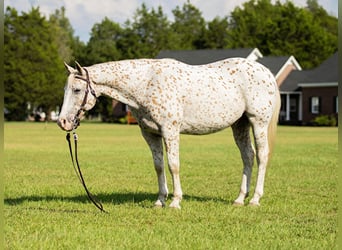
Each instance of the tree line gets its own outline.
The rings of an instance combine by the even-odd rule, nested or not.
[[[153,58],[162,50],[184,50],[207,49],[240,48],[252,48],[256,47],[265,55],[294,55],[305,69],[309,69],[318,65],[337,50],[338,25],[337,18],[328,14],[315,0],[307,0],[307,7],[298,7],[289,1],[282,3],[278,1],[273,4],[270,0],[250,0],[223,17],[215,17],[211,22],[204,19],[200,10],[189,2],[172,10],[173,21],[169,20],[161,7],[148,9],[144,3],[136,10],[132,18],[127,20],[124,24],[117,23],[106,17],[99,23],[95,23],[91,29],[89,42],[84,43],[75,35],[74,30],[65,14],[65,8],[58,9],[48,17],[43,16],[38,7],[26,12],[19,13],[13,8],[7,7],[5,13],[4,34],[5,84],[5,119],[10,120],[23,120],[31,113],[38,109],[42,110],[48,113],[61,104],[66,77],[63,61],[72,64],[75,59],[83,65],[88,65],[108,61],[138,58]],[[110,101],[106,98],[100,98],[100,102],[92,112],[100,112],[105,119],[111,116],[111,108]]]

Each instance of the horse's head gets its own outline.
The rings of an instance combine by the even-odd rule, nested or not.
[[[93,84],[89,76],[87,69],[82,67],[76,62],[76,70],[65,63],[65,67],[69,73],[66,86],[65,88],[63,104],[57,123],[62,129],[66,131],[70,131],[77,128],[79,124],[81,118],[85,111],[90,110],[95,105],[96,101],[96,94],[94,89]]]

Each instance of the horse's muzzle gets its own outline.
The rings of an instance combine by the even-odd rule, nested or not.
[[[69,132],[75,129],[79,126],[80,121],[79,119],[75,119],[71,121],[68,119],[64,117],[59,117],[57,121],[58,126],[63,130]]]

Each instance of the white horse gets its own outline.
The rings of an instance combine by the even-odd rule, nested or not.
[[[180,164],[179,157],[179,145],[180,133],[198,135],[213,133],[231,126],[236,143],[240,151],[244,167],[240,192],[234,203],[242,206],[249,192],[252,169],[255,153],[250,136],[250,127],[252,127],[255,142],[258,171],[256,186],[254,195],[248,204],[259,205],[259,201],[263,193],[266,168],[268,162],[277,123],[280,106],[279,91],[275,79],[270,71],[259,63],[241,58],[232,58],[205,65],[195,66],[188,65],[172,59],[150,59],[128,60],[98,64],[87,67],[82,67],[76,62],[76,69],[65,64],[69,74],[65,90],[63,106],[57,123],[64,131],[70,131],[77,128],[80,118],[84,112],[91,109],[96,104],[96,97],[106,95],[128,105],[139,124],[143,136],[151,150],[158,179],[159,193],[155,206],[165,206],[165,202],[168,195],[163,158],[163,141],[166,150],[169,170],[172,176],[173,186],[173,199],[169,207],[179,208],[182,197],[182,192],[179,173]]]

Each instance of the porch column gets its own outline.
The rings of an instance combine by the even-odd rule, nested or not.
[[[284,120],[289,121],[290,119],[290,94],[286,94],[286,119]]]
[[[303,112],[302,108],[303,110],[302,105],[302,95],[300,92],[299,96],[299,100],[298,103],[299,101],[298,114],[298,120],[301,121],[302,121],[302,110]]]

